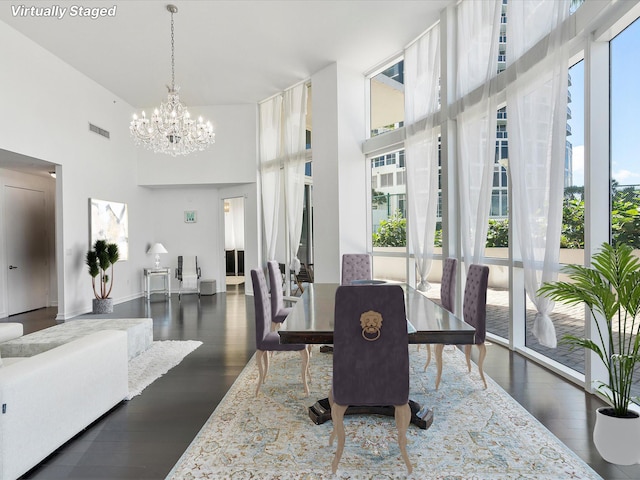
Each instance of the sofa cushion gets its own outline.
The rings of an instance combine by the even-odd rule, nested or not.
[[[20,323],[0,323],[0,342],[3,342],[15,339],[21,337],[23,334],[23,325]]]

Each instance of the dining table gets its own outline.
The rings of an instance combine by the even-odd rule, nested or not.
[[[278,331],[280,343],[287,344],[295,343],[329,345],[333,344],[334,315],[336,290],[340,285],[336,283],[311,283],[298,300],[294,302],[293,308]],[[474,344],[475,329],[437,303],[407,284],[400,284],[405,294],[408,344]],[[411,423],[423,429],[429,428],[433,420],[433,410],[409,399],[412,416]],[[328,398],[322,398],[309,408],[309,415],[314,423],[321,424],[332,418]],[[344,414],[373,413],[394,416],[394,406],[350,406]],[[393,282],[375,282],[382,284],[389,284]]]

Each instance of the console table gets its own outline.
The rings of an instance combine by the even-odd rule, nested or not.
[[[150,298],[150,294],[154,292],[162,292],[170,297],[171,293],[171,268],[144,268],[145,296],[148,300]],[[164,288],[151,291],[151,279],[155,276],[163,276]]]

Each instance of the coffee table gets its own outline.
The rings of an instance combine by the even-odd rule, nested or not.
[[[149,318],[121,318],[119,319],[85,319],[71,320],[0,344],[0,356],[5,357],[31,357],[92,333],[104,330],[122,330],[127,331],[129,359],[133,358],[149,348],[153,340],[153,320]]]

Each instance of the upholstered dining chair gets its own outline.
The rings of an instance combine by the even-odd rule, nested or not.
[[[467,323],[475,328],[474,344],[478,346],[479,351],[478,366],[480,376],[486,390],[487,386],[483,371],[483,363],[486,356],[486,348],[485,344],[486,332],[486,304],[489,270],[489,266],[473,264],[470,265],[465,284],[463,302],[463,320]],[[471,362],[470,357],[472,345],[465,345],[465,355],[469,373],[471,371]],[[436,390],[438,389],[441,378],[441,362],[436,379]]]
[[[299,351],[302,359],[301,373],[305,396],[309,394],[309,390],[307,380],[307,376],[309,372],[309,351],[306,344],[280,344],[278,332],[271,331],[271,311],[270,298],[264,273],[259,269],[252,269],[251,274],[254,296],[256,331],[256,360],[258,364],[259,376],[256,392],[256,397],[269,371],[269,357],[268,352],[277,351]]]
[[[399,285],[358,285],[337,287],[335,302],[333,370],[332,386],[329,397],[333,427],[329,443],[337,436],[338,444],[332,466],[333,474],[337,469],[344,449],[345,437],[343,417],[348,406],[394,406],[399,446],[409,473],[413,470],[406,449],[406,433],[411,417],[409,403],[409,361],[407,323],[405,309],[404,292]]]
[[[342,266],[341,285],[349,285],[356,280],[372,280],[371,254],[343,254],[342,259]]]
[[[271,290],[270,298],[271,308],[271,317],[272,323],[276,326],[282,324],[292,309],[291,307],[285,307],[282,286],[282,276],[280,271],[278,261],[272,260],[267,262],[268,271]]]
[[[442,274],[440,290],[440,295],[441,305],[447,310],[452,313],[455,313],[456,281],[457,263],[458,263],[456,258],[447,258],[443,260],[442,270]],[[441,364],[443,345],[439,344],[435,345],[437,362],[441,375],[442,362]],[[431,346],[427,343],[427,359],[424,368],[425,372],[431,361]]]

